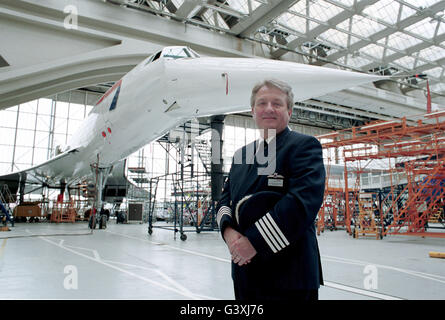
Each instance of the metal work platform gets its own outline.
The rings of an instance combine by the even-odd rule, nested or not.
[[[437,218],[440,225],[432,228],[445,229],[445,224],[441,223],[442,218],[436,214],[444,206],[445,186],[445,110],[396,120],[375,122],[365,125],[318,136],[322,144],[328,168],[327,172],[326,191],[332,188],[333,179],[339,179],[330,175],[330,164],[338,162],[340,158],[344,163],[343,178],[341,187],[344,191],[344,205],[346,216],[346,228],[349,233],[353,233],[353,226],[357,227],[357,221],[361,221],[360,198],[366,192],[378,193],[379,197],[371,205],[375,206],[376,219],[382,235],[397,234],[433,237],[445,237],[445,232],[431,232],[428,221]],[[369,183],[369,179],[376,171],[380,173],[380,184]],[[387,178],[382,180],[383,173]]]

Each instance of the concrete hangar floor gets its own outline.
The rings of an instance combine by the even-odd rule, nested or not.
[[[117,224],[110,220],[105,230],[89,230],[86,223],[78,222],[74,224],[32,223],[16,223],[9,232],[0,232],[0,299],[61,299],[75,300],[79,299],[160,300],[234,300],[230,270],[230,256],[218,232],[187,232],[187,241],[180,241],[178,232],[154,227],[152,236],[147,234],[147,224],[132,223],[128,224]],[[445,239],[398,236],[388,236],[381,240],[366,238],[354,239],[343,230],[322,232],[318,237],[325,281],[319,292],[320,300],[382,300],[405,299],[427,300],[445,299],[445,260],[430,258],[429,251],[444,251]],[[159,222],[154,226],[162,226],[164,222]]]

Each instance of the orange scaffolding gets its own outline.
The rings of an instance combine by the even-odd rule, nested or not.
[[[76,210],[74,205],[74,201],[67,201],[63,202],[55,202],[51,210],[51,216],[50,221],[53,222],[59,223],[68,222],[74,223],[76,218]]]
[[[445,189],[445,111],[440,111],[398,120],[373,122],[360,127],[354,127],[324,135],[318,136],[323,147],[327,165],[328,172],[332,155],[337,158],[340,153],[343,157],[344,169],[343,190],[349,190],[344,195],[345,211],[345,223],[347,231],[352,234],[352,227],[357,221],[360,214],[359,205],[360,194],[366,192],[372,192],[378,189],[387,191],[378,208],[376,220],[383,236],[390,234],[403,234],[445,238],[445,232],[426,232],[428,220],[433,220],[444,200]],[[373,170],[381,173],[379,185],[370,183],[366,180],[374,178],[371,173]],[[326,186],[327,194],[330,182],[328,174]]]

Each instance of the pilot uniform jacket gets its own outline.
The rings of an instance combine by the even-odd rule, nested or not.
[[[267,165],[273,170],[273,174],[259,174],[258,169],[262,167],[257,159],[261,144],[258,140],[238,150],[233,159],[229,175],[226,179],[221,197],[217,207],[217,221],[222,235],[228,225],[247,237],[258,252],[247,265],[239,266],[232,261],[232,276],[237,298],[273,298],[278,292],[294,292],[298,290],[317,290],[323,283],[321,264],[315,229],[315,220],[323,199],[325,180],[325,171],[322,159],[322,149],[318,140],[314,137],[294,132],[287,128],[276,136],[275,145],[276,153],[272,151],[272,144],[264,148],[264,155],[268,151],[272,158]],[[238,202],[249,195],[268,190],[281,193],[282,197],[269,212],[265,212],[263,216],[244,230],[240,230],[235,213]],[[282,183],[273,177],[282,177]]]

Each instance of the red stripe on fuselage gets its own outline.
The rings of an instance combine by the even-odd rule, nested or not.
[[[118,87],[121,85],[122,81],[122,79],[121,79],[118,81],[107,91],[106,92],[99,100],[96,104],[97,105],[99,104],[108,96]]]

